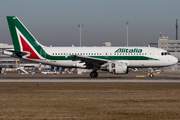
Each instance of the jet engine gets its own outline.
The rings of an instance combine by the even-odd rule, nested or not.
[[[104,66],[101,67],[101,70],[108,71],[113,74],[127,74],[128,72],[128,68],[126,63],[122,62],[116,62],[112,63],[108,63]]]
[[[84,63],[77,62],[73,64],[74,67],[81,68],[85,68],[86,67],[85,63]]]

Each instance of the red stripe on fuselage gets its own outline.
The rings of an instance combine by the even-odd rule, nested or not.
[[[20,34],[20,38],[22,45],[23,52],[24,51],[30,52],[30,55],[25,58],[36,59],[40,59],[37,55],[33,50],[23,38]]]

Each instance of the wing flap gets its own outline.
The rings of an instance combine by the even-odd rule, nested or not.
[[[108,60],[98,58],[85,56],[73,55],[74,56],[74,60],[80,60],[80,63],[85,63],[86,66],[88,66],[86,67],[90,69],[94,67],[92,66],[96,66],[99,67],[105,63],[109,62],[108,61]]]

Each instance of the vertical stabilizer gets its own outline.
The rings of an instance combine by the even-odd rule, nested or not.
[[[39,53],[40,53],[40,49],[41,51],[42,49],[41,45],[42,46],[34,37],[23,24],[16,16],[7,16],[7,19],[11,35],[14,47],[14,50],[18,52],[29,52],[29,56],[26,56],[26,58],[35,59],[40,59],[40,57],[41,57]]]

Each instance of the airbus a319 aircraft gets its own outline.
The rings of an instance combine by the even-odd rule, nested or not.
[[[53,66],[65,67],[70,68],[77,68],[92,69],[92,72],[90,73],[90,77],[94,78],[98,76],[97,70],[101,70],[106,71],[113,74],[128,74],[128,68],[154,68],[170,66],[175,64],[178,62],[177,58],[171,55],[165,50],[157,48],[149,47],[49,47],[41,45],[16,16],[7,16],[7,19],[12,39],[14,47],[14,49],[8,49],[4,50],[4,54],[36,62]],[[148,76],[152,77],[154,76],[152,73]]]

